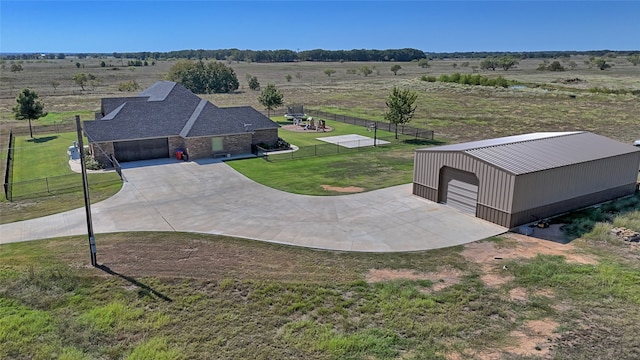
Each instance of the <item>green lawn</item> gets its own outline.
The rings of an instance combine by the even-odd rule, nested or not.
[[[70,111],[54,112],[50,112],[45,116],[41,118],[34,122],[34,124],[42,125],[46,125],[65,124],[70,123],[75,124],[75,116],[78,115],[80,116],[82,120],[90,120],[94,119],[95,115],[94,111],[84,110],[79,111]]]
[[[72,171],[68,163],[67,149],[77,139],[75,131],[38,136],[34,140],[27,136],[20,136],[15,138],[15,147],[12,194],[14,202],[4,201],[0,203],[0,223],[4,223],[33,218],[60,212],[83,206],[82,175]],[[118,192],[122,185],[118,173],[110,172],[88,174],[91,198],[95,202],[108,198]]]
[[[344,192],[323,189],[323,185],[340,188],[353,186],[361,188],[361,191],[369,191],[412,182],[414,149],[439,144],[438,141],[417,140],[402,136],[398,142],[394,138],[394,134],[384,131],[377,131],[378,137],[386,139],[392,143],[382,146],[350,149],[327,143],[316,139],[318,137],[357,134],[373,138],[373,134],[362,127],[328,120],[326,124],[336,130],[327,133],[309,132],[300,133],[280,129],[279,135],[292,144],[301,148],[293,153],[268,156],[268,161],[261,159],[253,159],[228,162],[230,166],[255,181],[274,188],[289,192],[310,195],[340,195]],[[293,156],[294,160],[288,160]]]

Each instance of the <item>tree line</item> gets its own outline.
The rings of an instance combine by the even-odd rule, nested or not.
[[[317,49],[300,51],[286,50],[256,50],[222,49],[215,50],[193,49],[164,52],[121,52],[89,54],[85,53],[72,53],[44,54],[40,53],[6,54],[1,55],[0,59],[13,60],[63,59],[67,56],[74,56],[78,58],[97,57],[113,57],[119,59],[156,60],[181,59],[196,60],[213,60],[233,62],[235,61],[264,63],[275,62],[316,61],[330,62],[351,61],[374,61],[379,62],[390,61],[407,62],[422,59],[473,58],[494,58],[509,57],[517,59],[538,58],[556,58],[569,57],[573,55],[584,55],[596,57],[638,56],[639,51],[618,51],[604,50],[582,51],[544,51],[522,52],[449,52],[443,53],[427,52],[411,48],[381,50],[371,49],[334,50]]]

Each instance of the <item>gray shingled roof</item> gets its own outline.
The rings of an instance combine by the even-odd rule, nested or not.
[[[179,84],[168,81],[160,81],[143,91],[138,97],[122,98],[109,98],[103,99],[103,107],[111,110],[100,120],[84,121],[85,131],[91,142],[104,142],[155,138],[181,135],[185,137],[210,136],[234,134],[253,130],[278,128],[279,126],[262,114],[250,107],[219,108],[207,101],[200,98]],[[246,128],[244,124],[252,124]]]
[[[514,174],[523,174],[616,156],[640,151],[638,148],[598,135],[588,132],[551,132],[547,133],[535,133],[443,146],[416,150],[420,152],[463,152],[475,158]]]

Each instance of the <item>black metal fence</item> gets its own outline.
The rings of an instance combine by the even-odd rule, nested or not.
[[[330,143],[313,145],[300,147],[295,150],[271,151],[258,147],[257,155],[262,157],[268,161],[276,161],[291,160],[317,156],[321,156],[371,151],[381,147],[403,143],[410,143],[414,144],[418,143],[426,145],[431,140],[425,139],[417,139],[413,136],[403,135],[399,135],[397,140],[394,136],[380,138],[376,137],[376,146],[373,145],[374,138],[368,139],[354,140],[337,143]]]
[[[314,117],[322,118],[365,127],[371,127],[372,125],[376,126],[378,130],[383,130],[395,133],[397,128],[397,133],[400,134],[422,139],[430,140],[434,140],[434,132],[431,130],[422,129],[401,125],[398,126],[391,123],[371,120],[359,118],[316,110],[311,110],[307,109],[307,115]]]
[[[32,126],[33,133],[34,137],[38,135],[75,131],[76,127],[75,123],[71,121],[63,121],[65,122],[56,123],[49,125],[36,125]],[[28,127],[12,128],[14,135],[29,135],[30,133]]]
[[[14,147],[15,139],[12,128],[9,132],[9,138],[7,148],[7,154],[6,163],[3,186],[4,188],[5,197],[8,201],[12,201],[12,189],[13,171]]]
[[[62,194],[82,190],[83,186],[81,173],[70,174],[36,179],[25,181],[15,182],[11,184],[12,192],[12,199],[9,201],[29,199],[38,197]],[[122,182],[118,177],[110,176],[90,176],[94,174],[89,174],[89,184],[92,188],[106,186]]]

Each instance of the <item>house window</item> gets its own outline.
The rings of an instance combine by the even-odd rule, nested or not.
[[[219,137],[217,138],[213,138],[211,139],[212,147],[212,152],[214,153],[223,151],[223,138]]]

